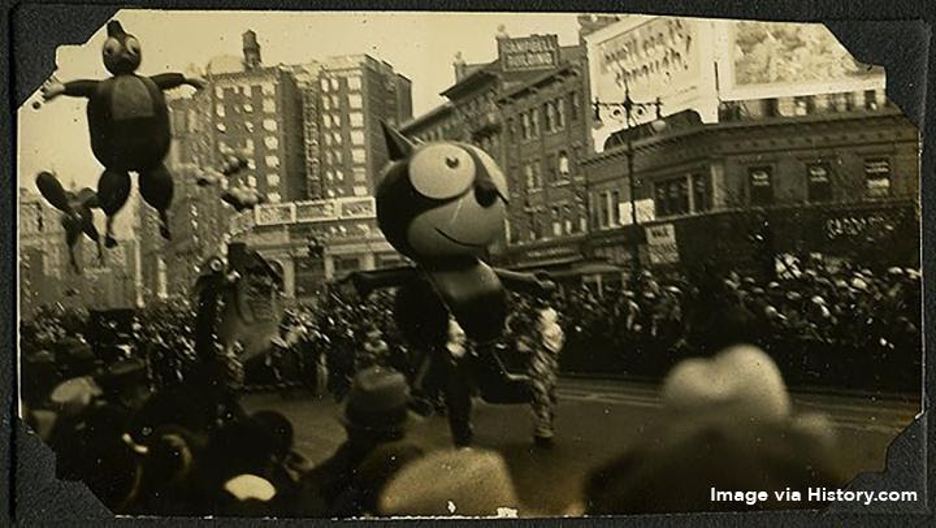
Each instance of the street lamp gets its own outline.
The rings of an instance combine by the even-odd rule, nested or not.
[[[640,118],[652,109],[655,109],[656,119],[649,124],[651,128],[656,134],[666,129],[666,123],[662,117],[662,102],[658,96],[654,102],[637,102],[631,98],[628,86],[625,81],[625,93],[623,101],[615,102],[603,102],[596,99],[593,104],[594,114],[594,125],[598,127],[602,126],[601,114],[603,110],[610,111],[610,118],[624,121],[624,131],[639,124]],[[636,199],[636,180],[634,174],[634,158],[633,139],[630,134],[625,134],[626,140],[626,146],[627,172],[628,176],[632,224],[635,230],[639,230]],[[641,267],[639,254],[640,244],[640,236],[635,236],[632,252],[633,266],[633,273],[632,280],[637,279]]]

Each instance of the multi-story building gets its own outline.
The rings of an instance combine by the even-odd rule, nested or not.
[[[537,35],[515,38],[502,34],[497,39],[498,59],[487,64],[467,64],[458,56],[454,65],[456,83],[442,93],[449,101],[404,126],[402,132],[424,141],[446,139],[470,142],[488,152],[499,164],[507,177],[511,205],[508,209],[507,236],[506,244],[528,243],[565,235],[578,236],[586,230],[584,180],[577,170],[577,160],[588,154],[590,137],[588,105],[588,71],[584,45],[561,46],[556,35]],[[502,242],[491,250],[497,254],[505,249]]]
[[[587,37],[591,94],[607,103],[623,103],[627,97],[646,106],[633,106],[630,123],[623,105],[587,109],[592,118],[594,152],[576,160],[588,191],[589,233],[585,237],[559,236],[547,244],[514,245],[504,259],[512,266],[548,268],[573,275],[607,272],[620,278],[636,265],[663,268],[714,264],[770,275],[785,258],[820,253],[830,260],[853,258],[870,266],[911,265],[919,263],[919,131],[884,96],[883,71],[856,63],[822,26],[735,21],[709,21],[660,17],[627,17],[591,28]],[[801,67],[808,56],[812,67]],[[660,120],[655,108],[660,101]]]
[[[412,115],[411,81],[395,71],[391,65],[367,55],[350,55],[330,58],[305,69],[302,85],[305,126],[306,169],[309,199],[329,199],[372,196],[377,178],[388,159],[380,121],[394,125],[409,120]]]
[[[42,306],[57,304],[67,307],[83,307],[101,310],[134,306],[137,300],[136,279],[135,240],[121,239],[117,247],[106,250],[104,266],[99,262],[96,249],[93,242],[82,236],[74,248],[75,257],[81,271],[77,272],[71,267],[64,229],[61,224],[61,213],[45,203],[42,197],[26,189],[20,188],[19,248],[20,256],[20,315],[28,319]]]

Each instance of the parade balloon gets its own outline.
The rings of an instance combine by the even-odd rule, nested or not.
[[[42,172],[36,176],[36,183],[41,195],[54,207],[63,213],[60,220],[65,232],[71,266],[77,274],[81,271],[75,256],[74,249],[82,234],[97,244],[99,262],[103,267],[104,263],[103,248],[99,234],[93,222],[93,209],[100,207],[96,193],[89,188],[84,188],[77,193],[66,191],[55,175],[49,172]]]
[[[126,203],[130,190],[129,172],[136,172],[139,177],[140,192],[144,200],[158,211],[160,220],[160,232],[164,238],[170,239],[168,212],[173,197],[173,179],[164,163],[171,141],[168,111],[163,91],[184,85],[189,85],[199,89],[204,85],[201,81],[187,78],[179,73],[165,73],[147,77],[134,73],[141,63],[142,53],[140,42],[133,35],[126,33],[118,21],[110,21],[107,26],[107,38],[103,46],[102,55],[105,66],[113,76],[104,80],[77,80],[64,83],[52,82],[43,87],[43,99],[50,100],[61,95],[88,98],[87,110],[92,152],[105,169],[98,182],[98,196],[101,208],[107,216],[107,229],[105,243],[109,248],[117,244],[113,236],[113,219]]]

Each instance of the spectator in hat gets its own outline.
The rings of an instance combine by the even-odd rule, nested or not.
[[[339,419],[345,428],[347,439],[332,456],[303,477],[302,482],[303,489],[297,506],[300,515],[318,517],[331,515],[340,495],[349,488],[359,472],[361,465],[377,448],[392,444],[404,448],[406,432],[412,418],[409,409],[410,392],[405,377],[400,373],[384,367],[371,367],[360,372],[354,377],[351,388]]]
[[[630,445],[620,457],[591,471],[585,486],[585,505],[587,514],[662,513],[764,509],[785,509],[792,506],[819,507],[815,502],[805,501],[798,503],[777,501],[773,493],[788,488],[800,491],[805,498],[807,487],[837,487],[845,484],[835,453],[835,440],[829,421],[822,415],[793,415],[790,400],[778,368],[766,353],[754,347],[742,346],[724,351],[712,359],[690,359],[676,366],[663,383],[663,423]],[[767,490],[770,495],[769,501],[751,505],[740,502],[718,502],[711,499],[712,490]]]
[[[508,467],[502,457],[496,452],[471,448],[459,448],[433,452],[407,465],[386,485],[378,503],[379,514],[385,516],[466,516],[477,517],[516,516],[521,507]]]

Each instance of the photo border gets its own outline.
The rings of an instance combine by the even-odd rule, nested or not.
[[[109,525],[119,522],[82,485],[54,479],[54,457],[49,449],[16,418],[17,276],[15,228],[17,224],[16,141],[15,111],[25,98],[42,84],[54,67],[56,45],[83,43],[120,8],[165,9],[342,10],[459,11],[624,12],[640,14],[810,22],[833,21],[826,24],[859,61],[882,65],[886,70],[888,95],[919,128],[924,140],[921,176],[935,173],[936,123],[923,117],[936,111],[936,93],[928,89],[928,72],[936,71],[936,56],[930,52],[935,43],[931,25],[936,18],[934,2],[923,0],[893,0],[884,2],[867,0],[740,2],[729,1],[635,0],[623,4],[588,0],[572,2],[544,1],[391,1],[340,2],[331,0],[312,3],[294,0],[258,1],[132,0],[116,4],[92,0],[12,1],[2,11],[3,26],[8,30],[0,60],[8,82],[2,88],[11,118],[0,120],[0,136],[7,138],[0,153],[3,203],[0,230],[0,255],[5,255],[0,270],[0,282],[0,352],[5,364],[0,369],[0,398],[4,410],[0,448],[4,479],[0,488],[0,506],[4,506],[4,520],[29,525],[94,521]],[[922,524],[934,514],[912,512],[893,503],[868,507],[841,504],[825,510],[737,514],[637,515],[608,518],[563,519],[588,525],[636,525],[664,526],[688,520],[701,525],[737,524],[746,521],[808,527],[817,521],[839,525],[855,521]],[[897,437],[888,449],[886,471],[861,474],[849,485],[891,490],[916,489],[923,483],[926,496],[918,508],[934,504],[934,453],[926,448],[926,438],[936,438],[934,423],[925,412]],[[936,340],[926,325],[928,313],[935,313],[936,261],[929,250],[936,242],[936,223],[932,217],[934,186],[921,183],[924,334],[924,409],[932,408],[934,392],[926,390],[936,384],[933,352]],[[157,526],[207,523],[196,519],[133,518],[133,522]],[[288,524],[329,522],[313,520],[286,520]],[[236,524],[252,525],[264,521],[232,520]],[[545,520],[521,520],[517,523],[539,523]]]

